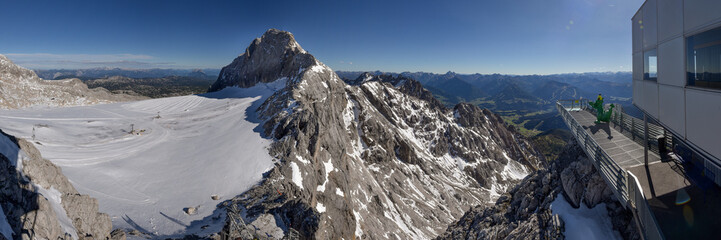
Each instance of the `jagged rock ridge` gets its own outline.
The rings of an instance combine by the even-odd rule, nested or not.
[[[13,109],[30,107],[35,106],[72,106],[114,102],[144,99],[143,97],[132,96],[123,94],[113,94],[103,88],[90,89],[78,79],[52,80],[44,80],[38,77],[34,71],[17,66],[4,55],[0,55],[0,109]]]
[[[286,81],[286,86],[267,99],[258,110],[263,126],[264,135],[275,140],[269,150],[271,155],[281,160],[266,176],[261,184],[232,201],[243,208],[246,221],[260,228],[262,232],[278,234],[293,229],[299,231],[302,237],[323,239],[354,238],[389,238],[414,239],[435,237],[465,212],[469,206],[492,203],[507,189],[543,163],[542,158],[525,139],[504,123],[498,115],[468,104],[460,104],[451,110],[443,107],[415,80],[400,77],[364,75],[347,85],[332,70],[301,49],[290,33],[272,29],[253,42],[246,52],[224,68],[211,90],[232,86],[247,87],[259,82]],[[267,218],[276,219],[275,224],[268,224]]]
[[[11,239],[124,239],[125,235],[121,231],[113,233],[111,238],[112,223],[110,217],[106,214],[98,212],[98,205],[97,200],[86,195],[81,195],[77,191],[62,173],[61,169],[42,157],[37,149],[30,142],[6,134],[0,130],[0,200],[0,205],[11,229]]]
[[[611,191],[578,145],[574,142],[565,147],[558,159],[554,161],[546,168],[535,172],[513,187],[509,192],[502,195],[493,206],[485,206],[481,205],[473,207],[436,239],[564,239],[564,220],[551,210],[551,204],[560,193],[572,205],[577,208],[583,198],[583,203],[590,208],[604,202],[614,230],[618,231],[624,239],[639,239],[631,211],[627,210],[616,200]]]

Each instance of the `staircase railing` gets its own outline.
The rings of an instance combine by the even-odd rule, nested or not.
[[[640,232],[644,239],[664,239],[657,222],[644,196],[642,187],[640,186],[636,177],[630,172],[625,170],[616,163],[584,129],[572,116],[569,111],[584,111],[589,109],[587,100],[578,99],[580,100],[559,100],[557,103],[557,108],[562,118],[569,128],[579,144],[619,201],[628,209],[632,211]]]

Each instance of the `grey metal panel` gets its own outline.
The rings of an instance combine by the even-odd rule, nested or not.
[[[685,0],[684,3],[684,33],[688,33],[690,31],[694,31],[698,29],[718,21],[721,20],[721,1],[717,0]]]
[[[686,88],[686,136],[690,141],[704,150],[717,158],[721,158],[721,127],[717,127],[721,121],[721,93],[690,88]]]
[[[632,76],[634,80],[642,80],[643,78],[644,65],[643,60],[643,52],[638,52],[640,53],[634,53],[633,55],[632,66],[633,74]]]
[[[659,120],[665,125],[670,128],[675,132],[685,137],[685,106],[684,89],[681,87],[659,85]]]
[[[673,37],[680,36],[683,34],[683,1],[677,0],[657,0],[658,16],[657,14],[658,24],[658,35],[659,41],[663,41]]]
[[[686,77],[685,72],[684,41],[684,37],[678,37],[670,41],[663,43],[658,46],[658,83],[672,85],[681,87],[685,86],[686,81],[685,78]]]
[[[632,100],[633,104],[640,108],[646,108],[643,104],[643,89],[642,85],[643,81],[641,80],[633,80],[633,86],[632,84],[633,89],[633,93]]]
[[[656,0],[646,0],[646,1],[643,7],[643,24],[642,22],[643,30],[643,49],[654,48],[657,44],[657,27],[658,29]]]
[[[658,119],[659,115],[658,104],[659,100],[658,99],[658,84],[653,81],[643,81],[643,100],[644,110],[653,117]]]
[[[632,48],[634,53],[639,52],[641,52],[643,47],[642,36],[643,38],[641,26],[642,22],[642,12],[644,11],[638,11],[634,17],[632,19]]]

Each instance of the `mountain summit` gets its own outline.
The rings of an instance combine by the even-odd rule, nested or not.
[[[257,108],[256,112],[262,126],[261,134],[273,141],[268,152],[279,161],[265,176],[261,183],[230,202],[240,208],[245,221],[263,233],[279,238],[295,230],[305,239],[372,238],[429,239],[442,232],[471,206],[490,204],[510,187],[543,163],[542,158],[526,140],[496,114],[468,104],[460,104],[452,109],[445,108],[415,80],[400,76],[366,74],[354,81],[344,82],[330,69],[301,48],[290,33],[271,29],[249,46],[245,52],[224,68],[211,90],[218,90],[228,87],[247,87],[262,83],[285,86],[276,91]]]
[[[291,33],[274,29],[270,29],[260,38],[256,38],[246,50],[246,51],[222,69],[217,80],[208,91],[216,91],[228,86],[249,87],[253,86],[257,83],[261,82],[265,83],[273,81],[281,77],[288,77],[298,73],[298,69],[306,68],[315,63],[316,59],[301,48]]]

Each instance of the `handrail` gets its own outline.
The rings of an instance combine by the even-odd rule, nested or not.
[[[644,143],[644,127],[643,120],[634,117],[624,113],[621,106],[616,106],[610,119],[612,123],[614,123],[616,127],[620,128],[620,132],[643,146]],[[645,140],[648,142],[649,150],[661,156],[661,152],[658,146],[658,138],[655,136],[663,136],[666,142],[665,147],[666,152],[671,151],[674,136],[668,132],[661,126],[652,123],[648,123],[648,134],[649,138]]]
[[[599,171],[608,185],[611,186],[615,196],[625,204],[627,199],[625,177],[618,177],[624,175],[624,170],[615,162],[608,155],[588,134],[579,123],[572,118],[562,103],[564,101],[570,101],[568,100],[559,100],[557,107],[562,116],[562,118],[578,141],[582,148],[594,165]],[[575,110],[585,110],[588,106],[587,104],[578,108],[571,108]]]
[[[648,123],[649,138],[645,140],[650,144],[648,149],[662,157],[664,157],[659,148],[658,143],[658,139],[654,136],[663,136],[665,140],[665,152],[677,152],[674,148],[677,146],[687,149],[687,153],[695,156],[684,156],[684,160],[692,161],[696,159],[694,163],[703,169],[710,171],[714,175],[707,175],[713,183],[721,186],[721,160],[710,155],[706,152],[687,142],[682,136],[678,136],[672,131],[668,131],[663,126],[651,123]],[[644,144],[643,138],[644,134],[644,126],[641,119],[636,118],[624,113],[621,106],[617,106],[614,111],[610,120],[619,128],[621,133],[640,144]]]
[[[588,100],[557,100],[557,108],[562,118],[569,128],[579,144],[619,201],[627,208],[633,212],[639,226],[643,239],[664,239],[657,222],[643,194],[642,188],[639,184],[637,178],[630,172],[625,170],[613,160],[570,114],[569,111],[577,111],[588,110]],[[575,104],[582,104],[580,107]]]
[[[657,221],[652,212],[645,197],[641,186],[636,176],[629,172],[628,171],[629,189],[633,195],[628,199],[632,200],[631,204],[636,211],[636,215],[641,226],[641,230],[644,234],[646,239],[664,239]]]

